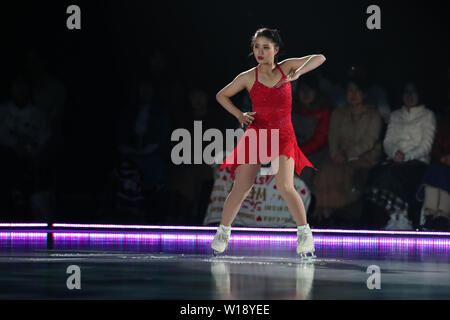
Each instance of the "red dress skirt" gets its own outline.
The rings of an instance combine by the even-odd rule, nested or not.
[[[305,165],[317,170],[310,162],[299,148],[292,124],[291,117],[292,104],[291,83],[287,82],[278,88],[274,87],[267,87],[258,81],[258,66],[255,69],[255,81],[249,93],[255,114],[253,122],[249,124],[247,128],[235,149],[229,154],[221,165],[220,170],[227,167],[231,167],[231,177],[235,179],[235,170],[240,164],[247,163],[267,163],[280,155],[285,155],[289,158],[293,158],[295,162],[295,171],[299,176]],[[281,68],[277,65],[282,75],[281,81],[286,77]]]

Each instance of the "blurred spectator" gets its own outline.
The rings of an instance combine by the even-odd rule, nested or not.
[[[416,194],[430,159],[430,154],[435,133],[436,121],[433,112],[425,107],[421,102],[422,96],[419,92],[415,83],[410,82],[405,85],[403,93],[403,105],[401,109],[394,111],[391,115],[386,135],[383,144],[388,160],[375,167],[370,174],[367,193],[367,201],[373,203],[366,206],[365,213],[365,223],[370,227],[392,229],[410,229],[419,227],[421,204],[416,198]]]
[[[341,106],[345,104],[345,94],[341,84],[337,82],[333,81],[328,78],[328,75],[324,75],[323,71],[319,68],[316,73],[318,81],[318,87],[323,97],[325,97],[329,100],[328,103],[333,109],[338,106]]]
[[[369,86],[366,99],[366,103],[373,106],[377,108],[385,123],[387,123],[389,119],[391,107],[390,106],[387,98],[387,94],[385,89],[379,85],[375,83],[371,83]],[[347,73],[349,77],[356,77],[368,79],[368,75],[367,68],[361,65],[354,65],[349,68]]]
[[[171,132],[177,128],[183,127],[186,117],[190,116],[188,99],[187,96],[187,90],[185,85],[182,81],[178,79],[174,79],[174,82],[170,86],[169,94],[168,99],[168,105],[171,127]]]
[[[191,111],[192,112],[189,116],[190,120],[195,121],[202,120],[202,128],[205,130],[211,128],[222,129],[222,124],[218,115],[218,108],[213,108],[207,93],[203,90],[199,89],[194,89],[189,92],[189,99]]]
[[[177,67],[175,62],[169,63],[165,52],[160,48],[155,48],[150,56],[148,61],[144,66],[144,74],[148,74],[152,83],[154,90],[153,96],[154,94],[153,100],[159,104],[165,106],[169,105],[171,97],[171,90],[172,82],[174,78],[173,75],[177,70],[173,69]]]
[[[201,224],[205,215],[210,193],[214,180],[212,166],[203,163],[203,155],[201,155],[202,160],[202,164],[193,164],[194,155],[193,152],[191,158],[192,164],[171,165],[170,181],[169,184],[172,191],[178,194],[178,202],[182,204],[178,210],[184,210],[184,212],[174,212],[174,214],[182,215],[184,219],[184,223],[193,224]],[[210,128],[222,129],[222,125],[217,115],[217,108],[213,107],[206,92],[200,89],[192,89],[188,95],[190,113],[186,115],[185,121],[182,123],[182,127],[190,131],[192,142],[194,138],[194,121],[202,121],[202,131],[204,132]]]
[[[33,196],[32,200],[34,204],[34,214],[35,218],[48,215],[48,204],[55,196],[55,192],[54,187],[57,174],[57,167],[59,163],[57,156],[61,150],[64,142],[63,125],[63,121],[67,91],[65,85],[49,71],[48,58],[43,55],[36,49],[32,49],[26,53],[26,67],[27,75],[31,82],[31,96],[35,106],[40,109],[43,113],[49,126],[49,138],[42,151],[37,159],[36,168],[36,180],[40,186],[37,186],[38,191]]]
[[[382,125],[382,119],[377,109],[364,103],[367,92],[367,87],[364,81],[356,78],[347,80],[347,105],[342,108],[337,108],[332,112],[328,134],[329,154],[323,165],[320,169],[315,180],[316,209],[313,218],[319,223],[324,219],[329,219],[333,213],[333,219],[339,220],[343,223],[351,223],[359,218],[360,213],[358,209],[363,189],[369,169],[377,163],[381,154],[381,146],[380,137]]]
[[[44,113],[32,103],[31,97],[30,86],[23,77],[19,77],[13,81],[11,88],[11,100],[0,106],[0,141],[2,157],[6,162],[2,168],[4,180],[1,182],[8,185],[2,187],[8,191],[16,201],[12,205],[24,206],[31,201],[31,207],[34,213],[48,215],[50,209],[48,193],[41,201],[37,201],[36,195],[42,185],[38,177],[43,177],[39,174],[40,166],[40,158],[48,140],[50,135],[50,127]],[[32,218],[23,216],[19,218],[29,219]],[[22,210],[24,216],[27,213]]]
[[[320,168],[328,152],[328,137],[329,123],[331,114],[331,110],[324,102],[321,96],[316,78],[312,75],[305,75],[299,79],[298,89],[297,94],[292,107],[292,121],[297,140],[302,151],[314,165],[316,168]],[[301,178],[310,189],[312,189],[313,175],[314,170],[311,168],[306,168],[302,171]]]
[[[31,80],[31,89],[32,99],[35,104],[45,115],[50,126],[52,134],[52,139],[62,139],[62,128],[65,102],[67,94],[67,91],[63,83],[50,73],[47,67],[47,63],[43,57],[35,50],[30,50],[27,55],[27,70]]]
[[[143,188],[142,173],[136,162],[132,158],[125,156],[121,156],[117,161],[114,169],[107,182],[101,198],[100,215],[105,221],[111,222],[111,218],[114,222],[141,223],[148,223],[149,219],[146,216],[144,191]]]
[[[167,69],[167,59],[163,52],[160,48],[156,48],[150,57],[149,62],[150,72],[153,77],[152,80],[154,81],[161,78],[165,76],[165,73]]]
[[[126,156],[134,160],[142,171],[143,177],[143,189],[149,189],[157,185],[162,184],[166,176],[166,167],[165,162],[168,149],[169,133],[169,120],[166,107],[156,103],[154,99],[154,90],[153,83],[149,82],[142,82],[139,86],[139,103],[130,110],[125,110],[120,118],[118,134],[119,151],[122,156]]]
[[[389,118],[391,108],[388,101],[386,90],[377,83],[368,85],[365,101],[366,104],[377,108],[385,123],[387,123]],[[320,81],[320,86],[324,92],[328,94],[333,99],[335,107],[341,107],[345,106],[347,102],[345,89],[337,84],[335,84],[321,76]],[[347,77],[351,78],[368,79],[367,68],[361,65],[351,65],[347,71]]]
[[[152,207],[152,211],[162,204],[157,194],[165,187],[167,176],[167,157],[169,145],[169,131],[170,123],[166,107],[155,100],[153,81],[142,81],[137,88],[137,100],[135,105],[130,109],[123,110],[120,116],[117,129],[119,158],[103,197],[111,200],[115,206],[113,210],[117,216],[124,215],[128,213],[137,221],[153,222],[160,217],[145,217],[144,200]],[[104,203],[103,210],[109,210],[108,203]]]
[[[425,217],[425,222],[424,227],[428,229],[437,230],[449,230],[450,206],[450,115],[450,103],[444,109],[438,122],[438,126],[432,150],[432,163],[428,168],[423,179],[418,195],[420,199],[424,200],[423,206]],[[450,87],[448,88],[448,97],[450,102]]]

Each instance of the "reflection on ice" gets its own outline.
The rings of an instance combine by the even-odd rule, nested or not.
[[[249,263],[242,263],[224,262],[219,260],[215,262],[211,262],[211,273],[214,279],[215,291],[216,299],[226,300],[233,299],[247,299],[249,296],[256,299],[271,299],[275,296],[279,299],[298,299],[300,300],[309,299],[314,278],[314,273],[315,267],[313,263],[289,263],[284,266],[280,265],[276,266],[279,272],[274,273],[274,266],[269,266],[277,262],[257,261],[253,261]]]

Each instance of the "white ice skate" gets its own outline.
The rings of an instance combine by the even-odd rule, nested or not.
[[[228,245],[230,234],[231,236],[231,225],[230,227],[226,227],[222,225],[220,225],[217,230],[216,234],[213,241],[211,245],[211,247],[213,250],[214,255],[216,255],[225,251]]]
[[[310,261],[315,259],[316,257],[314,254],[315,250],[314,246],[314,242],[311,230],[309,226],[309,224],[308,224],[304,226],[299,226],[297,230],[297,253],[299,254],[302,261]]]

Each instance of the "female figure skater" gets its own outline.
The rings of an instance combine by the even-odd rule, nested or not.
[[[314,167],[299,149],[291,120],[292,97],[290,81],[294,81],[304,74],[318,67],[327,59],[322,55],[312,55],[299,58],[289,58],[277,64],[277,56],[281,43],[279,32],[275,29],[260,28],[251,39],[253,54],[258,63],[256,67],[241,73],[230,83],[216,94],[216,99],[224,108],[237,118],[242,127],[248,123],[247,129],[234,151],[228,155],[221,168],[232,166],[231,175],[234,180],[233,186],[224,204],[221,222],[211,246],[215,254],[225,252],[231,232],[231,224],[238,212],[243,202],[253,187],[254,180],[260,168],[259,151],[257,157],[257,163],[249,163],[239,164],[236,160],[236,151],[246,145],[246,156],[248,152],[248,145],[243,141],[250,128],[255,130],[258,137],[258,149],[259,147],[259,129],[267,129],[267,137],[270,141],[270,129],[279,129],[279,151],[271,161],[278,164],[278,170],[275,177],[277,189],[287,204],[290,212],[298,225],[297,253],[303,258],[314,258],[314,244],[311,231],[306,219],[306,212],[301,198],[295,190],[293,180],[295,170],[299,176],[304,166]],[[253,112],[244,113],[234,106],[230,98],[245,88],[248,91],[253,105]]]

